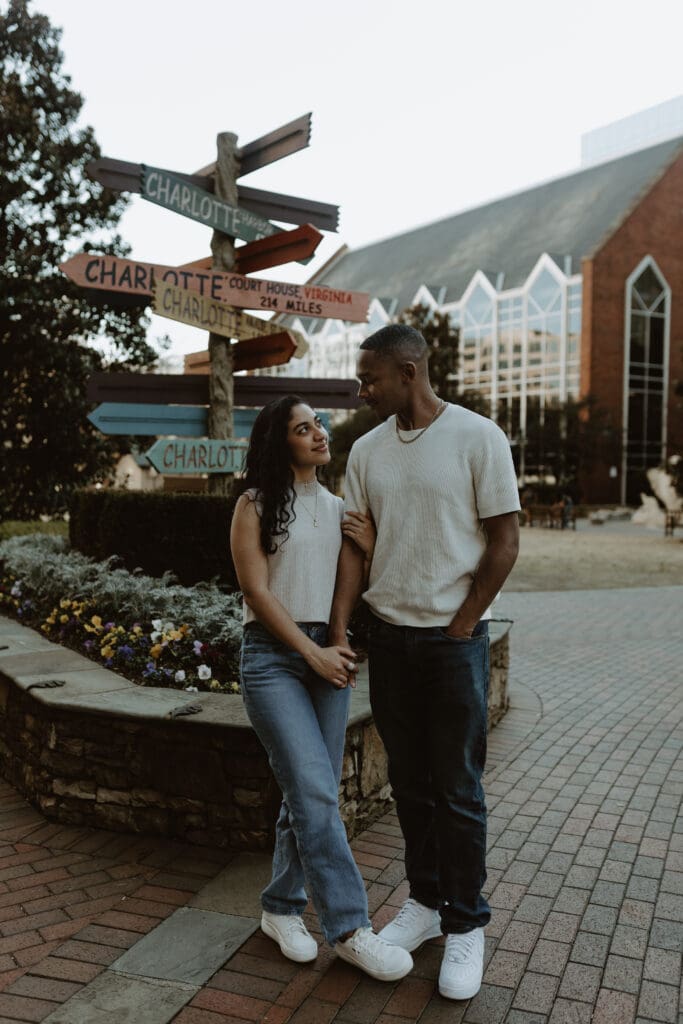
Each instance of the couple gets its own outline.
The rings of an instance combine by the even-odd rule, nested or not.
[[[518,492],[508,441],[494,422],[438,399],[428,381],[428,348],[420,332],[404,325],[388,325],[362,342],[358,363],[359,395],[384,422],[354,443],[346,470],[346,516],[341,501],[319,485],[315,471],[330,460],[326,433],[312,409],[294,395],[269,404],[255,421],[246,463],[247,490],[237,504],[231,532],[232,553],[244,599],[245,625],[241,664],[242,690],[249,717],[268,754],[284,799],[277,824],[272,879],[262,895],[262,930],[279,944],[284,955],[299,962],[314,960],[319,950],[302,919],[309,891],[325,936],[340,957],[380,980],[396,980],[412,970],[411,952],[427,940],[446,934],[438,991],[450,999],[470,999],[481,986],[485,927],[491,915],[481,891],[485,879],[486,811],[481,780],[486,752],[489,607],[515,562],[518,540]],[[368,645],[371,701],[375,722],[388,753],[390,780],[406,845],[405,860],[411,895],[393,920],[378,935],[371,930],[364,884],[349,848],[337,806],[350,690],[355,685],[356,659],[345,630],[360,593],[369,607]]]

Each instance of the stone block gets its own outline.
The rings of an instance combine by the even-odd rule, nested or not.
[[[363,728],[361,755],[360,790],[362,796],[368,796],[386,784],[388,776],[388,769],[386,752],[379,736],[374,722],[370,722]]]
[[[122,805],[127,807],[132,802],[132,798],[130,792],[123,790],[108,789],[104,787],[97,787],[96,792],[96,798],[98,803]]]
[[[263,793],[259,790],[248,789],[238,786],[234,786],[232,793],[235,803],[242,807],[251,808],[256,808],[261,806],[263,801]]]
[[[95,801],[97,791],[94,783],[86,780],[77,780],[72,782],[68,782],[63,779],[55,778],[53,784],[53,791],[55,795],[72,797],[81,800]]]

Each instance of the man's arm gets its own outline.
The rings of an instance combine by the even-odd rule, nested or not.
[[[328,644],[346,646],[348,642],[347,637],[347,630],[350,617],[363,590],[365,574],[365,555],[355,542],[344,536],[338,563],[334,597],[331,611],[328,635]]]
[[[481,560],[468,595],[445,632],[455,637],[466,637],[470,635],[484,613],[500,590],[513,567],[517,557],[519,548],[519,526],[518,513],[514,511],[482,520],[487,540],[486,550]]]

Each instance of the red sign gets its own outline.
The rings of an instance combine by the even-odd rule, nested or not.
[[[293,230],[281,232],[236,248],[235,253],[238,272],[245,274],[295,261],[306,261],[312,256],[323,237],[321,233],[309,223]]]
[[[231,346],[234,361],[233,372],[259,369],[288,363],[297,350],[296,339],[286,330],[276,334],[272,334],[239,342]],[[184,361],[184,370],[186,374],[209,374],[211,370],[210,356],[208,350],[185,354]]]
[[[272,312],[306,317],[340,319],[355,322],[366,322],[370,295],[313,284],[297,284],[253,278],[234,273],[144,263],[111,256],[99,256],[85,253],[76,255],[60,265],[60,269],[75,283],[85,287],[151,296],[156,278],[163,282],[191,289],[203,296],[241,308],[266,310]]]

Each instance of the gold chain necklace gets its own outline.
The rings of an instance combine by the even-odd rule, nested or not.
[[[447,404],[443,399],[437,408],[430,422],[416,434],[414,438],[406,439],[402,438],[399,431],[398,420],[398,415],[396,415],[395,422],[396,434],[400,442],[404,444],[410,444],[416,441],[424,434],[440,415],[444,410]]]
[[[312,520],[314,528],[318,528],[318,500],[319,488],[318,481],[316,481],[315,498],[314,511],[312,514],[301,495],[297,494],[297,498]],[[304,487],[308,486],[304,483]]]

